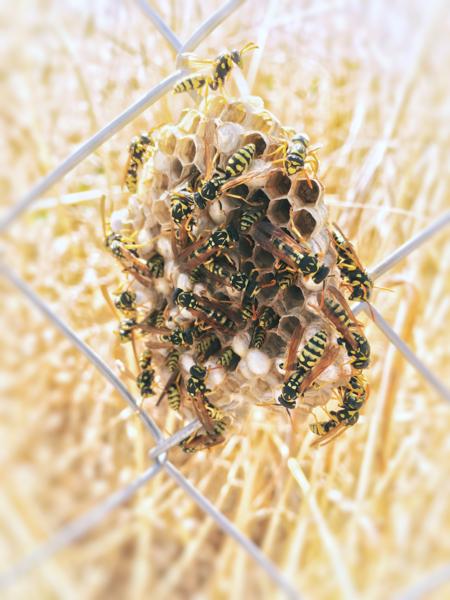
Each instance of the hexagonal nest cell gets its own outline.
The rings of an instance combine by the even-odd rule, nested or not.
[[[299,207],[305,205],[313,205],[317,203],[321,195],[322,187],[317,180],[311,179],[298,179],[294,184],[291,191],[290,198],[294,206]]]
[[[309,239],[313,233],[317,224],[317,222],[313,215],[311,211],[303,208],[297,211],[293,211],[292,218],[292,224],[296,231],[298,231],[303,238]]]
[[[307,393],[308,407],[326,403],[320,393],[322,372],[332,356],[335,364],[333,383],[342,398],[340,411],[311,426],[314,433],[325,437],[329,431],[351,425],[357,418],[366,393],[362,371],[368,364],[369,345],[344,299],[361,292],[355,273],[347,267],[352,258],[346,240],[327,231],[323,187],[309,163],[291,175],[285,157],[295,152],[306,155],[308,150],[290,137],[259,99],[230,101],[219,95],[204,100],[198,108],[184,111],[180,123],[154,130],[145,159],[130,157],[128,176],[136,179],[137,194],[129,194],[129,219],[113,215],[114,230],[108,235],[107,246],[124,268],[126,280],[123,287],[131,296],[116,298],[116,305],[123,314],[120,329],[120,341],[133,343],[141,358],[136,384],[143,397],[154,396],[187,418],[198,417],[201,424],[198,431],[181,445],[189,453],[222,442],[228,429],[239,422],[242,407],[261,400],[293,410]],[[284,374],[276,365],[284,361],[286,352],[291,358]],[[274,398],[271,386],[262,383],[266,377],[279,386]],[[229,406],[229,394],[233,395],[233,410]],[[262,130],[255,129],[255,123],[264,123]],[[130,223],[140,226],[130,233]]]

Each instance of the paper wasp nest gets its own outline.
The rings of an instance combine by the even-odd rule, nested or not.
[[[200,415],[194,397],[198,391],[226,416],[226,428],[238,421],[253,402],[272,404],[277,402],[289,375],[284,369],[290,347],[295,359],[310,338],[322,330],[326,333],[328,346],[333,348],[333,359],[293,402],[307,416],[314,406],[327,404],[336,388],[344,389],[354,371],[340,333],[322,310],[330,289],[337,289],[348,296],[336,264],[337,255],[327,223],[327,211],[323,201],[323,186],[308,167],[288,176],[284,160],[292,136],[256,97],[229,102],[219,95],[203,101],[199,107],[184,111],[178,124],[164,126],[151,132],[152,146],[138,172],[135,192],[129,199],[128,210],[111,214],[111,232],[134,242],[127,245],[135,261],[126,269],[127,289],[135,294],[134,323],[152,323],[149,327],[135,328],[133,336],[138,352],[151,351],[151,377],[145,394],[156,399],[163,393],[168,395],[167,382],[176,381],[181,399],[180,411],[187,419]],[[291,248],[316,257],[326,276],[313,278],[287,260]],[[237,273],[250,274],[258,285],[247,316],[242,318],[246,293],[230,283],[230,276]],[[226,176],[227,166],[234,153],[254,143],[254,155],[240,173]],[[224,176],[216,196],[201,208],[191,200],[207,181]],[[206,368],[205,386],[187,393],[193,364]],[[173,345],[173,332],[194,327],[199,323],[203,326],[192,339],[181,345]],[[215,245],[210,235],[230,226],[234,229],[235,239],[227,245]],[[275,319],[263,329],[256,344],[255,331],[261,324],[259,319],[269,306]],[[163,269],[156,275],[145,270],[155,256],[162,257]],[[171,372],[168,367],[168,354],[175,349],[179,350],[179,364]],[[190,204],[182,220],[173,217],[178,201]],[[237,364],[230,368],[219,358],[229,347]],[[202,344],[211,334],[218,339],[217,347],[203,353]],[[288,284],[281,285],[274,272],[287,266]],[[189,307],[176,300],[181,290],[196,301]],[[214,273],[204,267],[216,262],[228,275]],[[154,316],[158,311],[164,334],[159,335]],[[252,220],[257,212],[255,222],[248,227],[241,223],[247,214]],[[196,437],[204,441],[207,437],[204,426]],[[222,314],[229,320],[225,326],[219,321]],[[193,451],[208,445],[200,441]],[[281,238],[286,242],[284,246],[275,246]],[[119,260],[127,267],[127,260],[122,256]]]

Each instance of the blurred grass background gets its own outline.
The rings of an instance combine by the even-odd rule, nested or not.
[[[256,408],[227,445],[188,459],[176,450],[171,457],[189,479],[267,553],[307,598],[388,598],[450,560],[448,407],[372,325],[368,328],[374,359],[369,373],[371,396],[360,422],[336,442],[318,451],[310,448],[303,425],[293,432],[284,418]],[[449,142],[448,17],[445,2],[371,0],[365,4],[353,0],[248,2],[198,48],[198,54],[207,57],[254,40],[262,49],[249,60],[246,71],[251,88],[284,123],[308,132],[313,143],[321,143],[321,178],[326,188],[331,216],[353,239],[365,264],[373,265],[449,208]],[[0,565],[6,569],[67,521],[78,516],[147,467],[147,451],[153,444],[137,420],[89,363],[9,285],[0,280],[1,373],[0,384]],[[0,6],[2,64],[1,71],[0,205],[3,210],[84,140],[174,69],[174,54],[133,2],[20,0]],[[163,473],[96,529],[11,588],[5,597],[64,598],[273,598],[275,590],[259,568],[201,512]],[[168,95],[81,164],[48,194],[49,205],[38,204],[13,226],[4,242],[3,256],[102,357],[113,365],[113,319],[100,293],[99,283],[115,284],[119,271],[103,250],[97,199],[120,184],[130,137],[141,130],[174,119],[192,100]],[[375,291],[374,304],[427,365],[448,385],[449,236],[442,232],[378,282],[394,292]],[[221,3],[173,0],[151,3],[183,41]],[[300,487],[286,462],[293,457],[306,478]],[[174,428],[149,400],[145,406],[163,427]],[[448,585],[426,598],[450,597]]]

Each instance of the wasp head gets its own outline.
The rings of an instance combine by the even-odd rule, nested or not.
[[[234,49],[231,53],[231,58],[234,63],[238,66],[240,67],[242,64],[242,59],[241,52],[238,50]]]

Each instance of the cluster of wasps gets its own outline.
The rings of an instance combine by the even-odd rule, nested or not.
[[[346,383],[336,387],[337,408],[326,412],[327,420],[316,419],[309,427],[322,444],[356,422],[369,392],[363,371],[369,366],[370,348],[361,325],[352,313],[348,300],[369,300],[373,284],[350,242],[335,224],[329,230],[329,251],[325,254],[316,253],[290,220],[288,228],[272,222],[268,216],[270,198],[263,192],[260,202],[249,203],[238,192],[260,175],[262,160],[268,173],[278,168],[293,181],[304,179],[311,187],[319,167],[316,151],[305,133],[289,134],[275,138],[271,148],[259,148],[257,143],[246,143],[230,154],[220,156],[215,147],[213,123],[205,128],[204,172],[187,175],[166,197],[171,221],[168,228],[150,232],[155,236],[168,235],[171,243],[171,261],[156,250],[144,258],[133,235],[111,230],[104,219],[106,245],[128,275],[128,285],[115,296],[114,306],[122,315],[118,333],[121,342],[132,342],[139,367],[136,383],[143,398],[155,396],[157,405],[166,400],[173,411],[180,411],[186,404],[200,421],[201,428],[179,445],[188,454],[222,443],[231,421],[230,416],[212,401],[213,394],[207,386],[208,373],[219,368],[229,374],[237,371],[242,358],[233,342],[237,334],[247,333],[248,348],[264,351],[269,332],[276,331],[282,317],[280,297],[289,288],[306,286],[315,303],[306,306],[308,315],[305,322],[300,318],[279,365],[284,380],[276,404],[290,413],[309,390],[320,387],[320,377],[345,351],[348,375]],[[209,64],[209,72],[196,73],[177,84],[173,93],[194,91],[208,93],[221,90],[235,65],[242,66],[242,55],[257,47],[251,42],[241,49],[222,54],[214,60],[200,62]],[[142,166],[153,157],[158,145],[153,133],[145,133],[132,139],[124,184],[131,195],[136,193]],[[160,297],[159,304],[148,310],[138,304],[138,294],[133,289],[133,281],[148,289],[154,289],[159,278],[174,281],[173,268],[188,276],[189,285],[181,287],[173,284],[171,293]],[[261,249],[273,259],[271,266],[261,268],[241,252],[242,243]],[[206,215],[215,203],[223,213],[223,222],[217,225]],[[155,352],[164,363],[162,382],[157,381],[154,362]],[[306,327],[315,319],[320,324],[312,335],[305,336]],[[260,300],[266,287],[272,290],[270,301]],[[139,354],[136,349],[136,341],[144,347]]]

